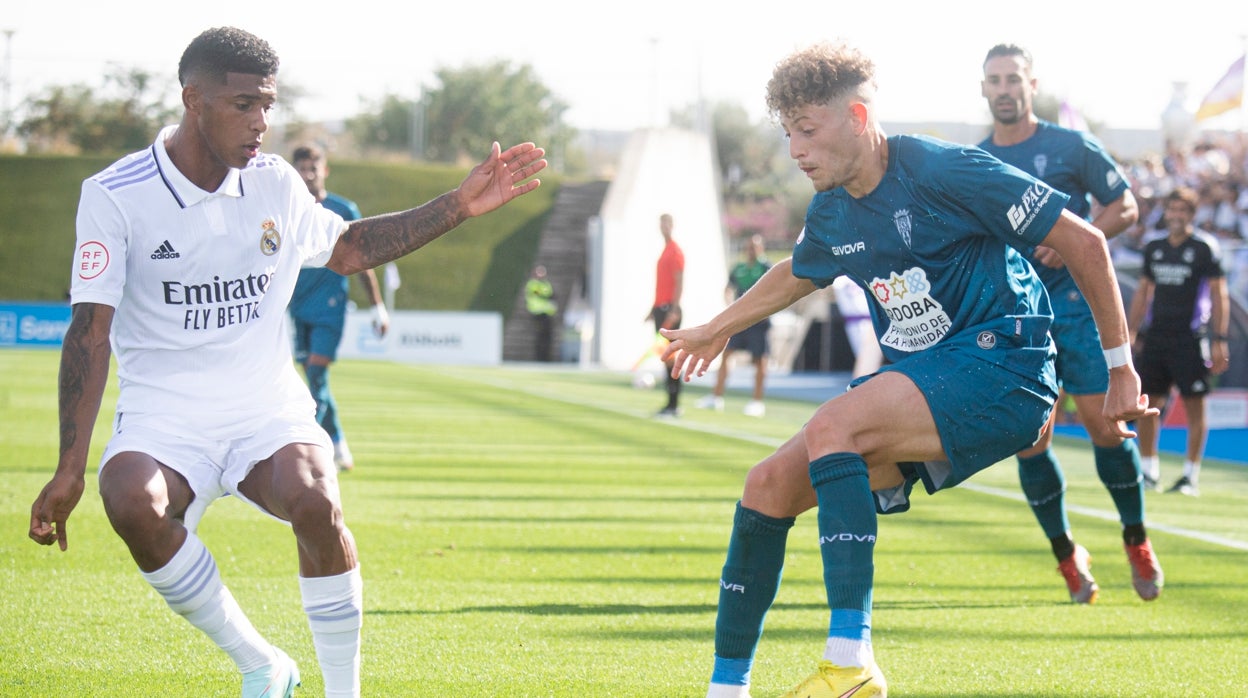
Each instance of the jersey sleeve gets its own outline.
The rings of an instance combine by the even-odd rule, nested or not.
[[[835,257],[830,252],[828,245],[816,236],[808,233],[808,228],[803,227],[798,236],[793,249],[792,257],[791,272],[795,277],[808,280],[820,288],[826,288],[839,276],[845,272],[833,261]]]
[[[1222,265],[1222,256],[1221,247],[1216,237],[1210,234],[1202,234],[1200,238],[1205,244],[1207,251],[1207,258],[1203,260],[1204,264],[1202,269],[1197,270],[1198,275],[1208,278],[1221,278],[1225,276],[1225,271]]]
[[[129,244],[128,223],[117,204],[96,181],[89,179],[83,182],[76,220],[76,245],[71,274],[70,294],[72,303],[96,303],[116,308],[121,300],[126,280],[126,258]]]
[[[331,257],[338,238],[345,233],[349,224],[337,214],[316,204],[306,216],[310,219],[308,226],[309,237],[304,238],[301,247],[303,258],[302,267],[323,267]]]
[[[969,146],[959,149],[952,149],[928,170],[927,181],[975,218],[987,232],[1023,251],[1041,243],[1056,223],[1065,207],[1069,197],[1023,171],[1000,160],[978,147]]]
[[[291,188],[290,195],[293,219],[297,222],[297,237],[302,267],[323,267],[328,262],[339,237],[345,233],[349,224],[341,215],[317,202],[314,196],[309,192],[294,167],[285,162],[287,182]]]
[[[1082,150],[1084,156],[1081,171],[1081,177],[1088,192],[1102,205],[1107,205],[1121,198],[1130,188],[1129,182],[1115,161],[1098,140],[1085,134],[1083,138],[1084,146]]]

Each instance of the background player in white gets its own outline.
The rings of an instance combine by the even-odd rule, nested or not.
[[[235,28],[206,30],[188,45],[178,65],[184,111],[180,124],[163,129],[152,147],[120,160],[83,183],[77,222],[78,247],[72,287],[73,317],[64,341],[59,381],[61,455],[55,473],[32,504],[29,536],[39,544],[69,547],[67,520],[83,493],[86,457],[109,371],[111,341],[120,384],[114,432],[101,461],[98,483],[106,514],[145,578],[176,612],[217,642],[243,673],[243,696],[288,696],[300,679],[295,662],[260,636],[228,592],[211,556],[194,533],[208,503],[228,492],[291,525],[297,543],[300,588],[328,696],[358,696],[362,586],[354,540],[344,521],[328,437],[315,420],[314,404],[293,363],[284,317],[300,267],[321,263],[346,276],[416,250],[471,217],[487,213],[540,185],[530,177],[545,167],[542,150],[528,143],[493,152],[453,190],[417,208],[348,223],[316,202],[288,162],[259,151],[277,95],[278,57],[265,41]]]
[[[1137,203],[1119,166],[1094,137],[1038,119],[1032,108],[1038,82],[1032,73],[1033,61],[1029,52],[1014,44],[997,44],[986,53],[981,88],[993,117],[993,133],[978,145],[986,151],[1070,196],[1066,208],[1103,232],[1107,239],[1118,235],[1137,220]],[[1047,246],[1038,246],[1031,259],[1050,296],[1055,320],[1050,330],[1058,352],[1055,366],[1062,391],[1071,396],[1092,443],[1097,473],[1118,512],[1124,549],[1131,569],[1133,586],[1143,600],[1158,598],[1165,580],[1145,528],[1143,484],[1140,471],[1140,456],[1134,439],[1124,439],[1102,415],[1109,374],[1096,325],[1090,309],[1061,256]],[[1050,544],[1072,601],[1093,604],[1100,590],[1091,573],[1091,557],[1084,547],[1076,543],[1071,532],[1064,499],[1066,486],[1063,472],[1051,445],[1057,410],[1053,411],[1048,428],[1036,444],[1016,455],[1021,488]],[[1092,198],[1101,205],[1093,217]]]
[[[864,291],[848,277],[843,276],[837,278],[832,285],[835,301],[842,316],[847,339],[854,355],[854,362],[851,373],[853,378],[858,378],[874,372],[883,364],[883,355],[876,337],[870,313],[869,299]]]

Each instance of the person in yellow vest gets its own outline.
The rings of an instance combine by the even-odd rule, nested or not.
[[[527,281],[525,289],[526,310],[534,319],[537,326],[536,349],[536,361],[551,361],[550,352],[553,320],[557,311],[553,287],[548,278],[544,265],[536,265],[533,270],[531,278]]]

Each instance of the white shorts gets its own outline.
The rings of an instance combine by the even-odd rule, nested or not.
[[[332,445],[327,432],[316,422],[314,413],[301,409],[256,419],[239,419],[210,424],[194,423],[175,415],[118,413],[114,425],[114,431],[101,459],[100,474],[115,455],[124,452],[140,452],[185,477],[195,496],[186,513],[184,524],[190,531],[194,531],[210,503],[221,497],[232,494],[267,514],[271,514],[239,492],[238,485],[258,462],[267,458],[286,445],[300,443],[316,445],[332,454]]]

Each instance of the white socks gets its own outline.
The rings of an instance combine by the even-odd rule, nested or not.
[[[840,667],[858,667],[869,668],[874,666],[873,648],[870,642],[861,640],[853,640],[846,638],[828,637],[823,658],[828,661]]]
[[[326,698],[360,696],[360,634],[362,623],[362,580],[358,566],[345,573],[328,577],[299,577],[304,608],[312,634],[318,660],[323,674]]]
[[[744,686],[720,684],[713,683],[709,685],[706,698],[751,698],[748,685]]]
[[[274,656],[270,644],[259,635],[222,582],[213,558],[194,533],[188,532],[184,544],[165,566],[153,572],[140,572],[145,579],[165,600],[171,609],[207,635],[231,657],[242,673],[271,664]]]
[[[1201,463],[1198,461],[1185,460],[1183,468],[1183,476],[1187,478],[1191,485],[1197,486],[1201,467]]]
[[[271,645],[257,632],[222,582],[214,560],[197,536],[188,531],[185,543],[165,566],[153,572],[140,572],[145,579],[165,600],[171,609],[207,635],[229,655],[242,674],[271,664],[275,657]],[[342,696],[355,697],[360,695],[360,631],[362,624],[362,581],[358,567],[349,572],[331,577],[299,578],[301,593],[324,681],[327,698]]]

